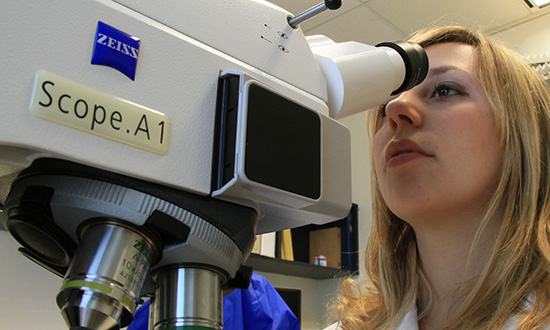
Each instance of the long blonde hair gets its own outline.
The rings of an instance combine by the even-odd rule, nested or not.
[[[478,231],[477,238],[490,217],[496,214],[502,215],[502,224],[488,263],[469,291],[464,294],[456,311],[447,321],[445,329],[499,329],[511,315],[516,315],[521,321],[518,329],[532,330],[550,324],[550,176],[547,168],[550,163],[550,94],[544,83],[536,73],[514,53],[497,41],[486,35],[460,27],[453,26],[435,28],[418,33],[410,39],[424,47],[439,43],[456,42],[473,45],[478,51],[478,77],[494,112],[497,128],[505,151],[500,181]],[[362,291],[353,280],[346,281],[338,301],[337,308],[342,329],[391,329],[401,320],[412,304],[416,304],[420,320],[430,308],[430,298],[423,302],[417,295],[419,286],[430,289],[419,265],[415,234],[411,226],[394,215],[388,208],[381,195],[373,169],[373,224],[367,247],[365,262],[370,284]],[[369,116],[369,130],[371,137],[381,125],[381,119],[372,110]],[[531,301],[528,309],[524,303],[529,297]]]

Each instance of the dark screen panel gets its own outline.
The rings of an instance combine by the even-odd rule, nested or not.
[[[296,289],[276,288],[276,290],[297,318],[299,323],[301,323],[301,290]]]
[[[320,198],[321,188],[321,124],[319,114],[253,83],[249,88],[248,99],[247,128],[245,158],[245,174],[250,180],[300,195],[315,199]]]

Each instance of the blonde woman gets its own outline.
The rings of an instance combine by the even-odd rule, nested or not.
[[[339,326],[343,330],[366,329],[432,330],[437,329],[550,329],[550,136],[550,96],[547,88],[534,71],[505,47],[487,36],[459,27],[443,27],[422,32],[411,38],[426,50],[430,63],[430,70],[425,82],[390,99],[369,116],[373,147],[373,172],[374,218],[366,255],[367,274],[371,283],[361,290],[352,280],[346,282],[338,302]]]

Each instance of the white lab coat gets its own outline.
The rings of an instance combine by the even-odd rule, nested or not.
[[[418,326],[417,311],[416,306],[417,305],[413,304],[410,309],[401,321],[399,325],[394,330],[419,330]],[[512,315],[507,321],[502,329],[503,330],[514,330],[518,327],[519,322],[518,318]],[[323,330],[341,330],[337,323],[335,323]],[[531,298],[527,298],[527,304],[531,306]],[[544,328],[550,330],[550,325]]]
[[[410,309],[402,320],[399,325],[395,330],[418,330],[418,326],[417,313],[416,306],[412,306],[414,307]],[[335,323],[324,329],[322,330],[341,330],[337,323]]]

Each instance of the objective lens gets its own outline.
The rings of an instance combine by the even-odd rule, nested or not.
[[[216,271],[205,268],[170,268],[153,276],[153,280],[158,287],[151,303],[149,330],[184,330],[188,329],[221,330],[223,321],[222,308],[222,282],[226,277]]]
[[[137,229],[118,222],[93,222],[81,231],[82,238],[72,262],[66,274],[57,299],[57,303],[66,322],[70,329],[117,330],[130,324],[148,271],[152,263],[156,261],[160,245],[148,235]]]

